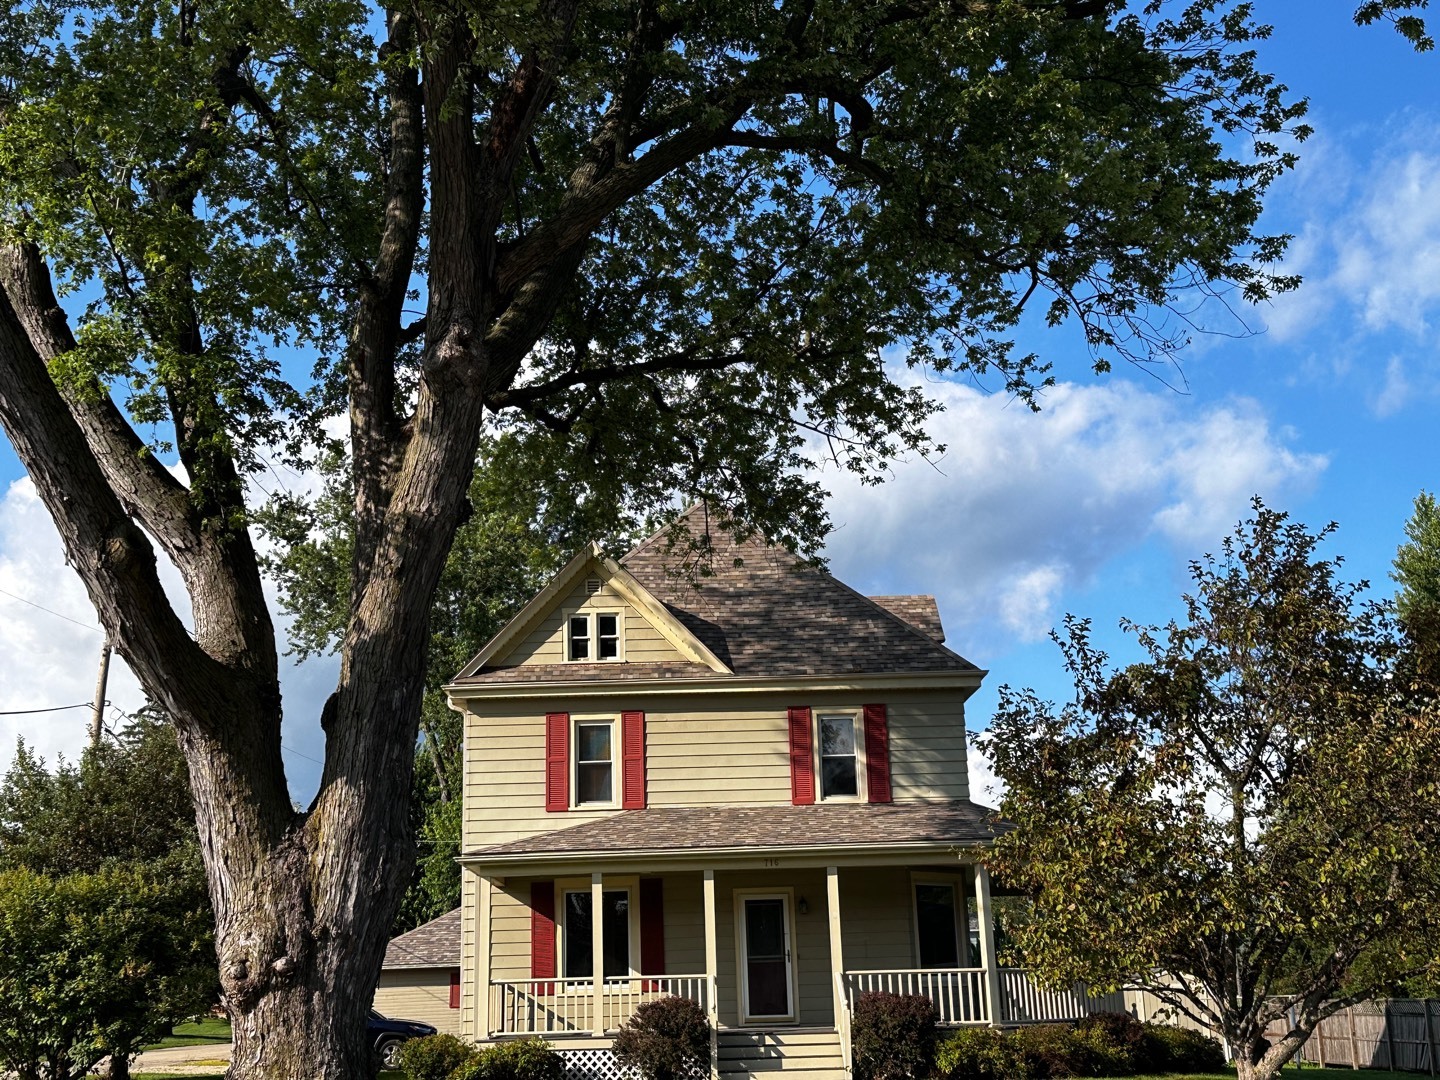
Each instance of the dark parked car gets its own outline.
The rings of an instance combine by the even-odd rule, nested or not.
[[[367,1033],[384,1070],[392,1070],[397,1067],[399,1051],[403,1043],[412,1038],[434,1035],[438,1029],[425,1023],[387,1017],[372,1009],[367,1019]]]

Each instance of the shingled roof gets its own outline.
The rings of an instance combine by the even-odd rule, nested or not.
[[[979,670],[971,662],[944,646],[938,609],[932,596],[865,597],[831,575],[758,538],[742,540],[718,528],[701,503],[681,518],[691,537],[709,538],[701,574],[683,564],[696,556],[671,549],[669,529],[655,533],[619,561],[621,566],[737,677],[759,677],[966,673]],[[494,663],[456,680],[458,684],[706,678],[716,673],[700,664],[679,661],[660,664],[567,664],[508,666]]]
[[[471,851],[464,857],[495,858],[541,855],[645,855],[741,848],[774,849],[844,845],[883,846],[918,844],[970,846],[994,840],[993,810],[965,800],[939,803],[842,804],[684,807],[666,807],[638,810]]]
[[[456,967],[460,966],[461,946],[461,909],[458,908],[391,940],[388,945],[382,967],[386,969]]]
[[[665,531],[653,535],[621,560],[621,564],[739,676],[825,675],[871,673],[974,671],[975,666],[881,603],[866,598],[830,574],[756,538],[742,541],[716,528],[700,505],[687,512],[684,523],[693,536],[709,532],[711,551],[698,587],[676,571]]]

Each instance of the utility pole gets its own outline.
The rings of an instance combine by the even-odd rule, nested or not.
[[[102,648],[94,700],[91,727],[91,747],[98,747],[100,743],[111,652],[111,645],[107,636]]]

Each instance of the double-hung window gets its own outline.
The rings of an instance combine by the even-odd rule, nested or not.
[[[566,636],[566,658],[570,661],[611,661],[621,659],[621,618],[618,612],[582,612],[568,616]]]
[[[593,937],[593,899],[591,891],[566,891],[563,919],[563,977],[567,979],[586,979],[594,976]],[[630,899],[628,890],[607,890],[603,891],[602,910],[604,946],[603,973],[604,978],[622,978],[631,975],[630,926]]]
[[[611,805],[615,802],[614,793],[615,724],[612,719],[599,721],[578,721],[575,726],[575,802],[577,806],[594,805],[600,806]]]
[[[821,714],[819,718],[821,791],[821,798],[852,798],[858,796],[858,763],[856,737],[856,720],[854,714]]]

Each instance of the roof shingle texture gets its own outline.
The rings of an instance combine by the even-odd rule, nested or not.
[[[937,641],[943,643],[945,637],[935,597],[928,595],[896,595],[892,596],[872,596],[867,598]]]
[[[386,969],[407,968],[459,967],[461,951],[461,909],[458,908],[389,941],[382,967]]]
[[[555,854],[639,854],[714,849],[808,847],[839,845],[888,845],[922,843],[970,845],[994,840],[993,811],[974,803],[957,801],[940,803],[775,805],[733,807],[659,808],[631,811],[570,827],[470,851],[471,856],[513,856]]]
[[[828,573],[810,566],[791,554],[755,539],[740,541],[713,526],[708,529],[711,548],[698,586],[677,570],[678,555],[670,549],[666,532],[657,533],[621,560],[622,565],[738,676],[870,674],[975,671],[975,666],[881,604],[864,597]],[[684,519],[692,537],[704,535],[707,528],[703,506],[691,510]]]

